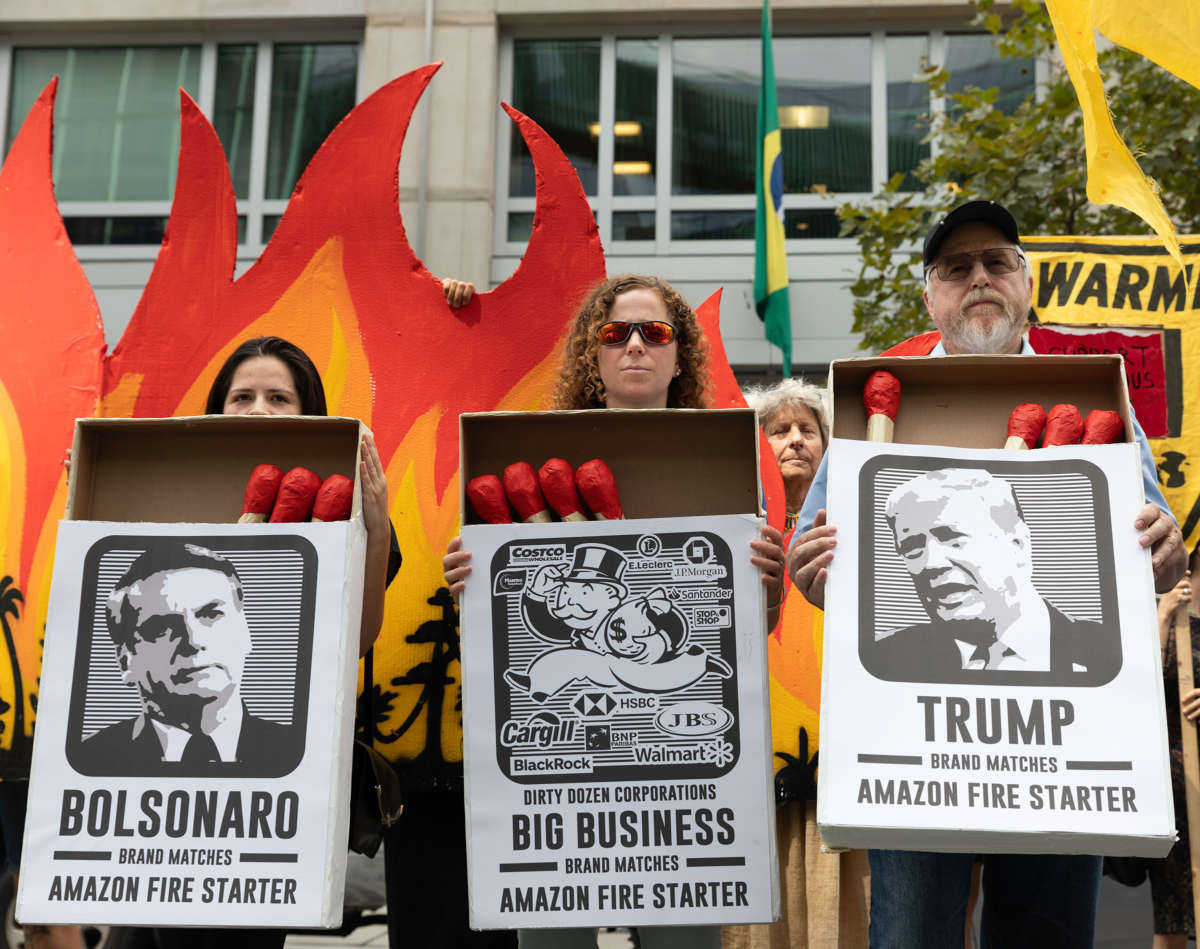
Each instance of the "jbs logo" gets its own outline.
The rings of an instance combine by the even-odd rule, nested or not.
[[[678,703],[662,708],[655,717],[656,725],[662,730],[670,734],[689,737],[695,737],[717,734],[727,729],[732,723],[733,719],[731,713],[723,707],[702,701],[688,701]]]

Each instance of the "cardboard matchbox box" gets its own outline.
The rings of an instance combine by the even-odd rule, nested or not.
[[[252,469],[259,463],[273,463],[285,471],[304,465],[323,478],[338,472],[356,481],[351,522],[361,528],[361,493],[358,478],[358,452],[363,426],[356,418],[203,416],[161,419],[80,419],[76,424],[65,519],[169,523],[234,523],[240,514],[246,482]]]
[[[351,418],[219,417],[140,420],[89,419],[76,422],[66,517],[59,526],[48,614],[18,913],[25,922],[198,926],[331,927],[341,923],[349,813],[348,802],[366,538],[357,473],[362,424]],[[336,522],[237,524],[247,478],[258,463],[307,467],[323,478],[338,472],[356,480],[350,519]],[[212,739],[198,754],[188,752],[193,738]]]
[[[1129,399],[1122,356],[1113,354],[1088,356],[1023,356],[879,357],[833,361],[830,368],[831,436],[835,438],[865,439],[866,421],[862,400],[862,387],[872,372],[883,369],[898,377],[901,385],[900,410],[895,421],[894,443],[969,448],[1003,448],[1009,415],[1018,403],[1040,403],[1046,410],[1058,403],[1073,403],[1084,418],[1093,409],[1117,410],[1125,424],[1125,441],[1133,442]]]
[[[761,511],[757,425],[751,409],[697,410],[615,410],[466,413],[460,416],[460,468],[462,524],[481,524],[466,499],[465,485],[476,476],[492,473],[502,478],[505,466],[523,460],[538,468],[551,457],[563,457],[575,467],[592,458],[602,458],[613,471],[625,518],[700,516],[722,514],[757,514]]]
[[[771,921],[779,913],[765,652],[765,593],[748,546],[760,529],[759,432],[751,409],[600,411],[462,414],[459,473],[463,491],[463,544],[474,556],[462,603],[463,710],[471,925],[478,929],[616,925],[689,925]],[[481,524],[465,499],[465,484],[524,460],[536,469],[555,456],[577,466],[599,457],[613,470],[625,519],[525,524]]]
[[[1119,355],[898,357],[835,361],[830,370],[834,434],[828,451],[829,523],[838,527],[838,546],[825,587],[826,630],[823,653],[818,820],[825,842],[833,846],[985,853],[1094,853],[1163,857],[1175,837],[1152,568],[1132,526],[1146,494],[1122,359]],[[1117,444],[1005,450],[1009,414],[1021,403],[1074,404],[1085,418],[1092,409],[1115,410],[1125,423],[1124,438]],[[869,374],[882,368],[897,376],[902,390],[892,443],[867,443],[862,391]]]

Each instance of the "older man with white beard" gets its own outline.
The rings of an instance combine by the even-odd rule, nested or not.
[[[971,201],[956,208],[935,224],[925,239],[923,256],[925,271],[924,302],[937,331],[892,349],[894,355],[1034,354],[1025,335],[1032,298],[1032,278],[1014,219],[1005,208],[991,201]],[[982,944],[995,947],[1091,947],[1102,860],[1093,856],[988,854],[984,856]],[[871,947],[961,947],[973,855],[871,850]],[[788,556],[788,572],[796,586],[813,605],[823,608],[825,583],[837,543],[836,527],[825,522],[827,470],[823,459],[803,508]],[[1146,503],[1134,521],[1140,545],[1151,549],[1156,588],[1165,593],[1183,574],[1187,562],[1182,537],[1159,489],[1153,455],[1135,418],[1134,426],[1141,453]]]

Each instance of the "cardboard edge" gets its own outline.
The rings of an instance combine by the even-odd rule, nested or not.
[[[818,828],[826,845],[832,848],[918,850],[945,853],[963,853],[1089,855],[1130,856],[1157,859],[1167,855],[1174,843],[1174,832],[1170,835],[1131,836],[1079,833],[1063,831],[1021,832],[977,831],[967,835],[963,830],[943,829],[918,829],[889,826],[867,827],[825,824],[818,821]]]
[[[358,519],[363,521],[365,528],[365,519],[363,513],[361,474],[363,459],[363,450],[362,446],[364,435],[370,434],[373,440],[374,435],[370,428],[362,420],[358,420],[358,432],[354,466],[352,477],[354,485],[350,520]],[[386,469],[383,465],[382,457],[380,459],[381,468],[386,478]]]
[[[468,908],[468,926],[474,930],[479,930],[474,889],[474,875],[471,871],[473,847],[473,839],[471,815],[472,757],[467,751],[471,747],[469,735],[474,718],[471,713],[474,703],[473,691],[465,686],[468,679],[467,667],[474,664],[474,651],[463,648],[462,638],[469,627],[467,620],[467,598],[461,595],[458,599],[460,647],[462,655],[460,661],[460,681],[463,685],[461,692],[463,745],[463,816],[465,828],[465,847],[466,853]],[[469,538],[472,532],[484,528],[505,525],[477,525],[461,524],[460,532]],[[464,549],[470,549],[472,545],[464,537],[463,542]],[[460,414],[460,446],[462,424]]]
[[[770,872],[771,908],[771,922],[778,922],[782,913],[782,888],[780,879],[777,828],[777,808],[775,797],[774,748],[770,710],[771,698],[771,688],[767,642],[772,630],[768,625],[767,588],[762,582],[759,569],[751,564],[753,579],[758,590],[761,627],[757,651],[759,658],[759,687],[762,698],[766,705],[765,713],[761,717],[765,779],[763,783],[767,841]],[[764,516],[741,515],[752,520],[755,525],[754,536],[761,537],[762,528],[768,523]],[[761,482],[760,478],[760,506],[761,502]],[[791,582],[785,575],[785,583]],[[755,437],[756,453],[758,441]]]
[[[457,449],[458,453],[459,511],[459,530],[460,536],[463,527],[468,524],[467,511],[467,488],[463,474],[462,457],[465,434],[465,419],[481,413],[460,413],[458,417],[458,442]],[[462,627],[460,618],[460,632]]]
[[[67,520],[74,520],[72,513],[76,506],[76,497],[80,482],[78,475],[78,470],[86,470],[91,466],[87,464],[80,465],[84,454],[83,444],[84,440],[83,423],[86,419],[76,419],[73,432],[70,463],[67,470],[67,495],[63,518]],[[74,468],[75,476],[71,475]]]
[[[332,711],[335,723],[331,761],[334,777],[333,788],[342,792],[334,798],[333,816],[328,826],[328,852],[335,855],[335,864],[327,869],[326,880],[335,885],[326,887],[320,925],[330,929],[340,926],[343,920],[347,846],[352,798],[352,771],[354,728],[354,708],[357,702],[358,648],[362,609],[362,593],[365,577],[366,530],[360,523],[346,522],[341,590],[345,633],[338,650],[342,683],[341,699]]]

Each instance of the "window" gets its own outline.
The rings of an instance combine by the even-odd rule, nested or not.
[[[758,37],[630,36],[611,34],[598,37],[505,40],[501,48],[501,95],[548,130],[574,164],[597,217],[601,238],[613,253],[664,255],[699,252],[752,253],[760,51]],[[905,188],[916,188],[910,173],[929,152],[920,118],[937,108],[920,76],[927,62],[945,62],[953,75],[952,92],[969,85],[1000,86],[999,108],[1013,109],[1034,87],[1032,64],[1000,58],[987,35],[928,33],[890,35],[877,32],[856,36],[775,36],[774,53],[785,176],[785,234],[790,241],[837,240],[836,201],[865,197],[898,172],[906,175]],[[522,139],[502,122],[500,181],[508,184],[497,197],[497,253],[510,255],[529,237],[534,208],[534,169]]]
[[[927,87],[920,77],[923,63],[930,61],[928,36],[888,36],[886,41],[888,178],[897,173],[905,174],[903,190],[916,190],[918,185],[911,172],[930,152],[928,144],[922,141],[927,130],[920,126],[921,117],[929,113],[930,105]]]
[[[997,86],[999,92],[995,107],[1004,111],[1014,110],[1034,88],[1033,64],[1009,58],[1004,60],[998,56],[992,44],[990,36],[974,34],[952,34],[947,37],[946,67],[950,74],[947,90],[951,94],[961,92],[968,86],[986,89]]]
[[[359,49],[357,41],[313,43],[213,43],[168,46],[50,47],[18,46],[12,49],[8,103],[0,102],[6,119],[4,144],[11,144],[34,100],[54,74],[60,77],[56,101],[53,176],[68,235],[76,245],[160,244],[174,192],[179,143],[178,88],[184,88],[210,117],[226,153],[238,201],[238,242],[259,245],[267,241],[302,171],[326,136],[356,102]]]

